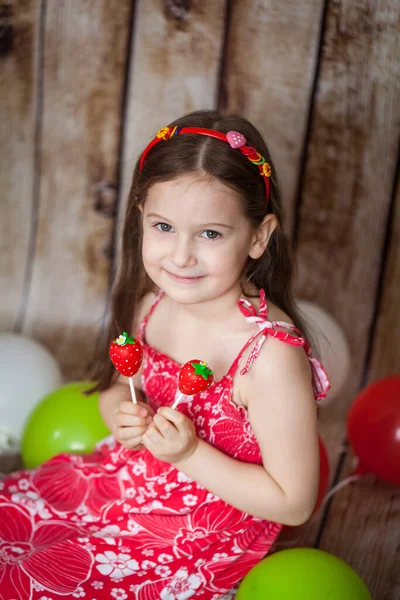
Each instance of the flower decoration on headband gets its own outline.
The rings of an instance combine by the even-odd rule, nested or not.
[[[169,138],[170,128],[168,127],[163,127],[157,132],[156,137],[159,139],[165,140]]]
[[[177,133],[179,132],[179,128],[177,126],[173,127],[171,127],[165,126],[167,127],[163,127],[157,132],[156,137],[159,140],[166,140],[173,136]]]
[[[272,173],[271,166],[270,167],[269,163],[264,163],[262,166],[262,171],[263,176],[268,177],[270,177]]]
[[[139,169],[142,170],[145,158],[152,147],[161,141],[165,141],[176,135],[185,134],[192,134],[203,135],[216,138],[229,144],[233,150],[238,150],[251,162],[258,167],[259,171],[265,182],[266,196],[266,202],[268,207],[270,192],[270,183],[269,178],[271,177],[272,171],[270,164],[265,159],[254,147],[246,146],[247,141],[245,137],[242,133],[235,131],[230,131],[225,134],[215,130],[197,127],[189,127],[167,126],[161,128],[157,133],[155,138],[150,142],[143,152],[139,164]]]

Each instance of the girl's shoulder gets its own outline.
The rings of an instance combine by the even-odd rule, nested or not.
[[[265,384],[265,378],[272,376],[274,381],[277,376],[282,380],[295,373],[298,375],[301,371],[308,380],[311,366],[307,355],[303,348],[304,344],[304,339],[296,328],[292,319],[286,312],[267,298],[264,302],[261,297],[253,297],[245,297],[245,299],[252,304],[260,320],[259,325],[262,330],[262,319],[267,321],[266,328],[254,347],[250,345],[244,358],[250,358],[252,366],[249,371],[250,377],[246,380],[250,383],[260,383]],[[257,353],[253,352],[256,347]]]
[[[283,336],[275,336],[268,331],[256,354],[256,359],[251,362],[251,367],[248,371],[248,376],[244,377],[242,381],[244,399],[243,403],[248,407],[250,399],[259,398],[270,397],[279,398],[280,404],[284,395],[291,396],[304,397],[304,401],[308,403],[312,397],[312,365],[302,343],[290,343],[285,334],[289,334],[289,338],[293,335],[293,340],[298,337],[296,333],[288,327],[293,324],[286,314],[278,308],[276,312],[268,316],[268,320],[284,322],[272,330],[283,332]],[[250,348],[244,359],[245,361],[250,359],[260,339],[254,347]],[[280,394],[274,393],[279,388]],[[288,406],[291,406],[291,401],[288,401]]]

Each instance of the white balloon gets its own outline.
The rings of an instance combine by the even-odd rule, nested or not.
[[[326,404],[339,394],[343,388],[350,372],[351,360],[349,344],[343,331],[339,325],[332,316],[323,309],[312,302],[301,300],[297,302],[298,307],[303,315],[304,319],[315,339],[320,360],[328,375],[331,385],[326,397],[321,404]]]
[[[47,394],[62,385],[63,381],[60,368],[55,358],[39,343],[24,336],[10,333],[0,333],[0,452],[14,451],[18,449],[24,424],[33,407]]]

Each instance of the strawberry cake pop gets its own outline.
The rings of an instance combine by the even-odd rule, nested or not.
[[[179,402],[186,396],[192,396],[205,390],[212,385],[214,380],[213,371],[208,367],[206,363],[197,359],[193,359],[184,364],[180,372],[178,382],[178,391],[174,402],[171,407],[175,409]]]
[[[139,341],[134,338],[129,336],[126,332],[124,332],[112,341],[109,347],[109,355],[117,371],[124,376],[128,377],[133,404],[137,404],[137,402],[134,385],[132,377],[136,374],[140,367],[142,361],[143,355],[142,347]]]

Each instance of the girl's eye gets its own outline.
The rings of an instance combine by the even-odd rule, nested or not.
[[[172,226],[166,223],[157,223],[155,226],[156,229],[163,232],[169,232],[173,230]]]
[[[201,236],[211,240],[221,237],[221,234],[215,231],[211,230],[205,230],[201,235]]]

